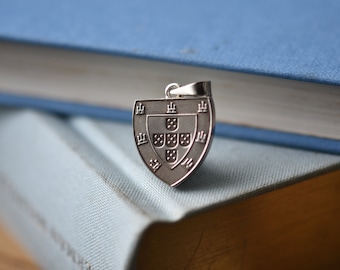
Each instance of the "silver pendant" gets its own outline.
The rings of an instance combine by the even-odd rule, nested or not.
[[[172,186],[178,185],[191,175],[199,166],[205,158],[210,146],[215,123],[215,117],[214,106],[211,94],[211,85],[209,80],[205,82],[198,82],[182,86],[173,83],[168,85],[165,90],[165,98],[161,99],[135,100],[133,115],[133,124],[135,141],[139,152],[144,162],[154,175],[166,183]]]

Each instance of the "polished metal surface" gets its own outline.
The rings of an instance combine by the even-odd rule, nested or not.
[[[146,166],[160,179],[171,186],[175,186],[179,184],[189,177],[198,167],[204,159],[209,149],[212,139],[215,122],[215,117],[214,106],[211,94],[211,86],[210,82],[197,82],[182,86],[175,83],[169,84],[165,90],[165,98],[161,99],[137,100],[135,102],[133,112],[133,124],[135,141],[139,152]]]

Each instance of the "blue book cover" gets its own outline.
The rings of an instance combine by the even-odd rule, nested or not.
[[[69,1],[51,1],[35,0],[26,2],[5,0],[0,2],[0,40],[15,41],[124,56],[170,62],[209,68],[334,85],[340,85],[340,2],[336,1],[297,0],[281,1],[162,1],[115,1],[101,0],[90,2],[77,0]],[[219,124],[216,129],[216,134],[331,153],[340,153],[340,145],[339,140],[321,138],[233,125]],[[36,108],[45,108],[57,112],[76,113],[107,118],[128,119],[130,112],[112,110],[100,107],[75,104],[42,99],[26,99],[22,102],[21,97],[3,94],[0,98],[2,104],[25,105]]]
[[[340,2],[335,0],[293,0],[269,1],[265,0],[251,1],[224,0],[202,1],[156,1],[152,0],[136,1],[111,1],[107,0],[89,1],[74,0],[70,1],[46,1],[42,0],[22,1],[5,0],[0,2],[0,38],[110,53],[129,56],[154,59],[222,69],[340,85]]]

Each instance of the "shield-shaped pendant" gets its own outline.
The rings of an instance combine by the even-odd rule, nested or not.
[[[210,82],[199,82],[186,85],[181,87],[177,84],[169,84],[165,90],[166,98],[161,99],[139,100],[135,101],[133,115],[133,124],[135,141],[139,152],[144,162],[154,175],[171,186],[175,186],[179,184],[191,175],[203,161],[211,144],[215,121],[214,105],[211,94]]]

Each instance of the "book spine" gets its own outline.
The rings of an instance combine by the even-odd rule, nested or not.
[[[3,221],[12,232],[18,237],[40,265],[46,269],[126,269],[131,267],[132,259],[136,246],[143,231],[153,220],[149,213],[142,210],[123,193],[113,182],[116,177],[125,178],[118,171],[109,177],[92,162],[94,158],[100,161],[101,155],[88,145],[63,122],[51,117],[32,112],[0,112],[0,147],[1,151],[0,160],[0,214]],[[87,152],[83,148],[88,148]]]

